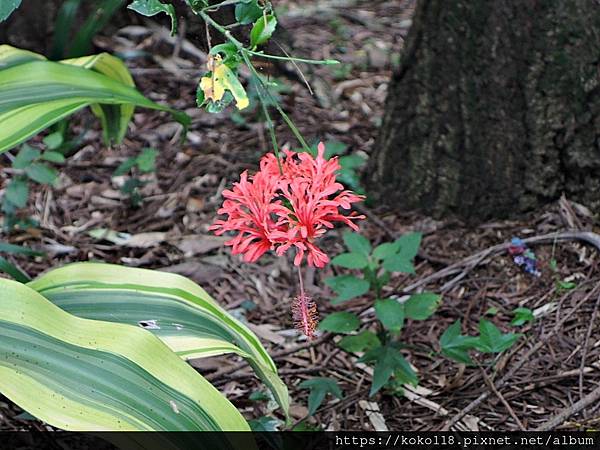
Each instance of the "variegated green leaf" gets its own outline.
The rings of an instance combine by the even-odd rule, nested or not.
[[[80,431],[105,430],[248,430],[247,423],[234,406],[209,383],[152,334],[136,326],[83,319],[70,314],[59,308],[32,289],[20,283],[0,279],[0,393],[36,417],[58,428]]]
[[[105,128],[105,136],[119,141],[124,136],[134,105],[169,112],[186,127],[189,123],[189,117],[185,114],[148,100],[133,87],[132,80],[125,66],[116,58],[105,54],[68,60],[61,63],[39,60],[34,54],[2,45],[0,49],[0,135],[0,153],[13,147],[65,117],[87,106],[92,106],[93,111],[100,116]]]
[[[276,399],[287,415],[289,404],[287,387],[278,376],[276,367],[257,337],[245,326],[225,311],[199,286],[188,279],[174,274],[95,263],[76,263],[48,272],[28,285],[64,310],[79,317],[142,326],[153,332],[175,352],[185,359],[191,359],[227,353],[235,353],[246,359],[261,379],[272,391]]]

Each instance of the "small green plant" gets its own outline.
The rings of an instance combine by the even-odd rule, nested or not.
[[[315,413],[322,403],[327,395],[330,394],[339,399],[343,399],[343,393],[338,384],[334,379],[323,377],[317,377],[303,381],[299,386],[300,388],[309,390],[308,405],[308,415],[311,416]]]
[[[156,158],[158,154],[157,150],[153,148],[144,148],[138,156],[128,158],[119,165],[113,174],[114,177],[130,175],[120,187],[120,191],[126,196],[134,207],[139,207],[142,203],[143,199],[139,189],[148,183],[140,178],[143,175],[154,173],[156,169]]]
[[[392,273],[398,272],[411,274],[415,273],[413,261],[418,251],[421,240],[421,233],[409,233],[392,242],[380,244],[373,249],[370,242],[362,235],[355,233],[345,233],[343,237],[345,244],[349,251],[336,256],[332,261],[333,265],[347,269],[360,270],[361,276],[346,274],[326,279],[325,283],[338,295],[331,301],[335,306],[371,292],[375,299],[373,307],[378,321],[374,330],[368,322],[363,323],[357,315],[346,311],[333,313],[327,316],[318,327],[322,330],[345,335],[337,344],[344,350],[351,353],[364,352],[358,361],[374,365],[373,378],[370,393],[371,397],[383,387],[388,387],[395,392],[400,392],[399,387],[404,384],[416,385],[419,381],[417,375],[402,353],[405,347],[399,339],[406,319],[415,320],[425,320],[435,312],[441,301],[441,296],[433,293],[417,293],[400,299],[394,298],[384,298],[383,291],[384,286],[389,283]]]
[[[500,353],[510,348],[523,334],[517,333],[507,333],[503,334],[492,322],[482,318],[479,323],[479,336],[466,336],[461,334],[461,324],[459,319],[453,323],[442,335],[439,342],[442,354],[453,360],[464,364],[471,365],[475,364],[468,351],[476,350],[483,354],[495,354]]]
[[[28,202],[31,183],[51,186],[55,184],[58,178],[58,172],[52,165],[65,163],[64,155],[56,150],[62,145],[62,136],[54,132],[43,139],[47,150],[42,151],[26,144],[22,146],[12,161],[11,166],[15,174],[7,186],[3,197],[1,209],[4,214],[3,230],[9,231],[17,227],[26,228],[36,224],[29,218],[18,218],[19,210],[25,208]]]
[[[511,326],[521,326],[529,322],[533,322],[535,319],[533,312],[529,308],[519,307],[513,311],[514,316],[515,316],[511,322]]]

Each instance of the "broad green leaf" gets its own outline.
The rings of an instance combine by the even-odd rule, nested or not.
[[[250,45],[254,48],[258,46],[263,44],[269,40],[274,32],[277,25],[277,18],[273,15],[267,15],[259,17],[254,24],[250,34]]]
[[[12,12],[20,6],[22,0],[0,0],[0,22],[4,21],[10,16]]]
[[[82,319],[67,313],[27,286],[8,280],[0,280],[2,299],[0,303],[0,393],[31,414],[53,426],[71,431],[130,430],[184,431],[201,430],[249,430],[247,423],[234,406],[197,372],[171,351],[157,338],[147,331],[135,326]]]
[[[15,207],[19,208],[23,208],[26,206],[29,196],[29,184],[24,178],[19,177],[14,179],[10,182],[6,188],[5,193],[5,199],[12,203]]]
[[[457,320],[443,333],[440,339],[440,345],[442,354],[454,360],[465,364],[472,365],[473,362],[468,354],[468,350],[474,349],[478,341],[478,338],[460,335],[461,327],[460,320]]]
[[[171,35],[174,36],[177,29],[177,18],[175,8],[170,4],[165,4],[158,0],[135,0],[127,7],[143,15],[149,17],[162,13],[167,14],[171,20]]]
[[[422,237],[422,233],[418,232],[414,232],[403,235],[395,241],[400,247],[400,254],[407,259],[410,260],[414,259],[418,252],[421,243]]]
[[[391,272],[398,272],[403,273],[414,274],[415,272],[414,266],[411,259],[406,258],[402,253],[398,253],[390,256],[385,259],[382,264],[385,269]]]
[[[351,232],[345,232],[343,235],[343,239],[345,244],[351,252],[361,254],[368,257],[371,252],[371,245],[367,238],[366,238],[360,234]]]
[[[186,127],[189,123],[189,117],[162,105],[157,104],[147,99],[135,89],[102,73],[69,64],[44,61],[37,61],[17,65],[0,71],[0,139],[0,152],[10,149],[42,130],[65,117],[87,106],[99,104],[106,105],[135,105],[169,112]]]
[[[367,258],[363,255],[359,253],[344,253],[339,255],[332,259],[331,264],[342,267],[352,269],[362,269],[368,266],[368,262]]]
[[[485,353],[499,353],[508,349],[523,335],[511,333],[504,334],[491,322],[485,319],[481,319],[479,325],[480,336],[476,344],[477,351],[478,350]]]
[[[24,144],[19,151],[16,156],[11,166],[15,169],[24,169],[41,156],[41,152],[39,150],[32,147],[26,144]]]
[[[320,322],[319,329],[336,333],[349,333],[356,330],[360,325],[360,320],[356,315],[348,312],[335,312],[325,317],[325,319]]]
[[[400,331],[403,327],[405,315],[405,307],[395,299],[378,299],[375,303],[375,308],[376,316],[386,329],[395,332]]]
[[[254,22],[262,16],[262,8],[258,4],[256,0],[252,0],[245,3],[238,3],[235,8],[235,17],[237,22],[243,25],[247,25]]]
[[[515,316],[511,323],[512,326],[519,326],[523,325],[528,322],[532,322],[536,319],[532,312],[529,308],[519,307],[514,310],[513,313]]]
[[[53,270],[33,281],[30,286],[61,308],[70,313],[83,318],[123,323],[146,328],[158,337],[183,359],[193,359],[229,353],[236,353],[246,359],[259,377],[272,391],[276,400],[287,414],[289,403],[287,388],[278,376],[276,366],[259,340],[249,329],[225,311],[199,286],[186,278],[173,274],[104,264],[78,263]]]
[[[401,372],[403,380],[409,380],[410,384],[417,385],[418,379],[414,371],[410,365],[402,355],[399,348],[393,344],[387,344],[387,345],[375,348],[366,353],[360,360],[363,362],[375,362],[372,384],[369,396],[372,396],[380,390],[390,379],[395,372]]]
[[[325,279],[325,283],[339,295],[335,298],[331,300],[333,304],[337,304],[365,294],[369,291],[370,285],[368,281],[349,275],[343,275]]]
[[[397,241],[389,243],[383,243],[377,246],[373,251],[373,257],[379,260],[383,260],[391,256],[396,254],[400,249],[400,245]]]
[[[380,341],[376,334],[372,332],[367,330],[360,333],[356,335],[352,335],[343,337],[338,344],[340,348],[350,353],[367,351],[372,349],[381,345]]]
[[[58,173],[55,169],[50,167],[45,164],[39,163],[33,163],[25,168],[25,172],[30,179],[37,182],[41,184],[51,185],[54,184],[58,177]]]
[[[306,380],[299,384],[300,388],[310,390],[308,401],[308,415],[312,417],[322,403],[328,393],[339,399],[343,399],[343,393],[334,379],[322,377],[318,377]]]
[[[415,320],[424,320],[430,317],[437,309],[441,301],[441,295],[430,293],[419,293],[411,295],[409,299],[405,303],[405,309],[406,317]]]

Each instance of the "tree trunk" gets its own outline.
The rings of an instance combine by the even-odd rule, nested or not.
[[[419,0],[418,6],[399,68],[392,78],[381,132],[371,158],[368,183],[375,199],[392,207],[421,210],[434,216],[454,215],[471,220],[499,218],[531,209],[558,198],[562,193],[593,208],[600,208],[600,3],[594,0],[534,0],[512,1],[480,0]]]

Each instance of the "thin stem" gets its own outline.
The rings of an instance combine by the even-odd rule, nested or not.
[[[247,49],[245,49],[246,52],[255,56],[271,59],[289,61],[294,61],[308,64],[321,65],[332,65],[339,64],[339,61],[330,59],[324,60],[317,60],[300,58],[289,56],[280,56],[276,55],[266,54],[262,52],[258,52]]]

